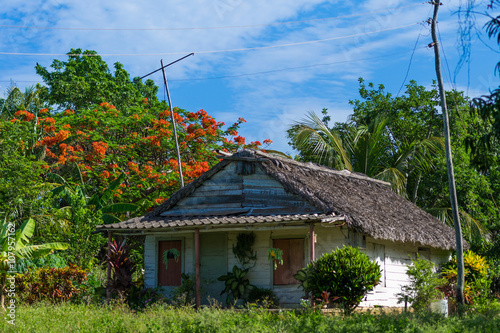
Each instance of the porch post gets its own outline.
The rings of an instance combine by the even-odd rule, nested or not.
[[[199,309],[201,305],[201,301],[200,282],[200,268],[199,237],[199,230],[197,227],[195,230],[195,280],[196,302],[196,308]]]
[[[111,264],[109,260],[109,259],[111,255],[111,247],[112,237],[112,233],[109,229],[108,232],[108,244],[107,253],[108,257],[107,268],[107,277],[106,282],[107,280],[106,291],[106,299],[107,303],[109,303],[111,295],[111,291],[109,287],[110,282],[111,278]]]
[[[313,261],[315,260],[315,240],[314,227],[314,223],[310,223],[310,260]]]

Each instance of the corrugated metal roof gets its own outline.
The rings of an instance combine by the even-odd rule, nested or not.
[[[158,217],[154,218],[148,217],[140,217],[131,219],[124,222],[97,226],[97,230],[143,230],[167,228],[187,228],[195,226],[230,226],[256,224],[269,224],[283,222],[289,223],[298,222],[312,222],[331,223],[344,220],[344,217],[333,214],[298,214],[294,215],[278,215],[256,216],[194,216],[184,217],[180,216],[176,217]]]

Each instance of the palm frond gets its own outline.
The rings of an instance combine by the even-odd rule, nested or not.
[[[317,115],[313,112],[309,112],[306,119],[295,124],[295,126],[298,130],[296,137],[298,149],[311,150],[312,154],[316,156],[321,163],[325,163],[329,166],[340,170],[345,169],[352,171],[352,167],[348,153],[339,134],[329,129]]]
[[[474,239],[481,238],[489,241],[491,238],[491,233],[488,228],[479,221],[463,210],[460,209],[459,212],[462,231],[464,238],[471,242]],[[452,211],[450,207],[440,207],[438,208],[424,209],[430,214],[435,216],[448,225],[454,229],[454,224],[452,215]]]

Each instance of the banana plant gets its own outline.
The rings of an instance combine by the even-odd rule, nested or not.
[[[225,282],[225,288],[220,295],[227,293],[226,304],[230,303],[231,296],[235,303],[238,299],[246,299],[251,291],[256,287],[251,284],[246,276],[250,268],[242,269],[235,265],[232,270],[232,272],[230,272],[226,275],[221,276],[216,280]]]
[[[121,219],[114,214],[118,213],[133,212],[138,209],[138,205],[127,203],[118,203],[108,204],[108,201],[113,197],[113,191],[115,191],[125,179],[125,174],[120,174],[115,180],[110,183],[103,193],[99,194],[95,194],[91,197],[88,196],[83,185],[83,180],[78,166],[76,166],[77,171],[82,185],[71,186],[64,178],[57,174],[53,173],[48,173],[48,178],[57,185],[52,191],[52,194],[61,198],[69,206],[71,206],[71,194],[75,194],[85,200],[87,206],[92,207],[96,211],[101,211],[104,223],[108,224],[121,222]]]
[[[0,229],[0,305],[5,312],[5,297],[8,292],[6,287],[7,283],[7,278],[10,272],[14,270],[16,260],[30,258],[38,258],[49,254],[56,250],[64,250],[68,248],[69,244],[59,242],[36,245],[28,245],[31,237],[33,236],[35,228],[35,221],[31,218],[27,220],[16,230],[14,223],[8,222],[5,217]]]

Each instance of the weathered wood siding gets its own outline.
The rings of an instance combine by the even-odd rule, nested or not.
[[[430,255],[430,259],[437,264],[449,260],[451,252],[442,250],[421,248],[415,245],[407,244],[400,244],[378,240],[366,236],[366,248],[359,249],[380,264],[383,276],[381,284],[368,294],[360,306],[364,307],[376,305],[381,306],[404,306],[404,304],[398,304],[396,294],[401,291],[401,286],[409,282],[406,272],[407,266],[411,262],[410,258],[415,258],[417,253]],[[273,246],[273,239],[304,238],[304,261],[306,265],[310,261],[309,246],[309,226],[290,228],[282,227],[270,228],[266,230],[254,230],[256,237],[255,243],[253,247],[257,255],[255,266],[251,268],[247,276],[252,284],[262,288],[272,289],[278,297],[282,306],[289,307],[298,306],[304,293],[297,285],[273,285],[273,264],[268,261],[268,249]],[[145,243],[145,286],[152,288],[157,287],[158,242],[164,240],[182,240],[183,255],[181,256],[183,272],[194,275],[194,233],[166,233],[155,235],[147,235]],[[325,253],[328,253],[349,243],[349,235],[346,227],[322,226],[318,224],[315,226],[316,242],[316,259]],[[203,234],[222,234],[221,238],[228,239],[225,243],[227,254],[227,267],[220,272],[219,276],[231,271],[234,265],[239,265],[232,251],[237,235],[242,232],[251,232],[243,229],[232,231],[205,231],[200,231],[203,240]],[[211,298],[216,298],[222,289],[222,285],[212,280],[213,286],[207,285],[210,281],[206,280],[202,283],[214,293]],[[200,269],[210,266],[210,262],[205,262]],[[216,277],[214,272],[210,277]],[[169,291],[169,287],[164,290]]]
[[[309,262],[309,253],[308,249],[309,235],[309,227],[305,226],[302,228],[287,229],[286,227],[277,228],[270,230],[261,231],[255,230],[256,237],[254,247],[257,255],[257,259],[253,268],[251,268],[247,276],[252,284],[258,287],[270,289],[274,291],[280,300],[281,306],[296,306],[300,303],[300,299],[304,294],[297,284],[289,285],[273,285],[273,265],[268,259],[268,249],[273,246],[273,239],[298,238],[304,239],[304,255],[305,263]],[[239,265],[236,259],[232,253],[232,247],[236,242],[236,238],[239,232],[230,232],[228,235],[228,271],[235,265]]]
[[[403,307],[404,303],[398,304],[396,294],[401,292],[401,287],[409,283],[408,277],[406,273],[408,266],[419,252],[423,258],[424,254],[430,254],[428,259],[437,264],[447,261],[450,257],[450,251],[446,251],[432,248],[420,248],[416,245],[408,244],[395,243],[388,241],[377,240],[367,237],[367,246],[364,252],[381,265],[382,273],[382,282],[371,292],[367,296],[360,306],[371,306],[375,305],[393,307]]]
[[[159,233],[154,235],[147,235],[145,239],[144,251],[145,277],[145,287],[150,288],[154,288],[158,287],[158,272],[159,250],[159,242],[167,240],[177,240],[181,241],[181,255],[180,260],[183,273],[194,274],[194,237],[193,233],[178,233],[174,234],[170,233]],[[166,291],[172,288],[165,287]]]
[[[172,215],[215,215],[247,212],[254,215],[263,214],[282,214],[315,213],[320,211],[300,197],[287,193],[281,184],[267,175],[257,166],[253,174],[241,175],[236,173],[236,163],[232,163],[206,181],[189,196],[181,200],[164,214]]]

